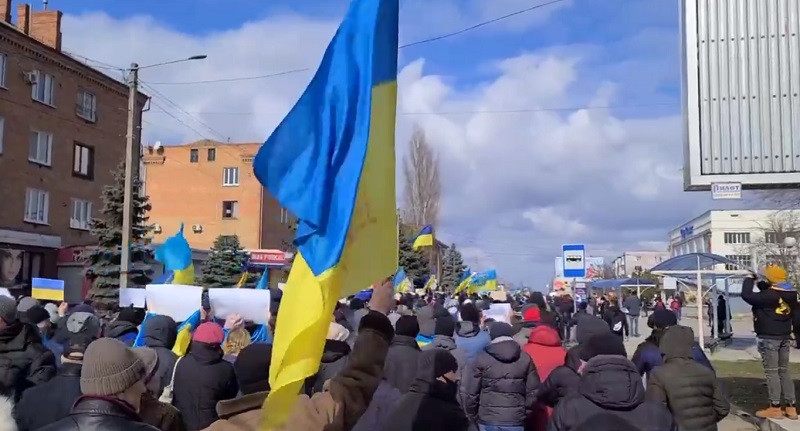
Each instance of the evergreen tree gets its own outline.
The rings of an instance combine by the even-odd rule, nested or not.
[[[418,232],[415,228],[404,224],[401,219],[399,233],[399,266],[405,269],[406,273],[416,288],[422,288],[430,275],[428,252],[424,252],[427,248],[419,250],[413,250],[413,242]]]
[[[440,283],[440,288],[445,291],[450,292],[454,291],[458,285],[461,277],[466,268],[463,262],[463,258],[461,254],[457,249],[455,244],[452,244],[445,255],[442,265],[442,279]]]
[[[209,288],[232,287],[237,284],[243,272],[245,264],[248,258],[248,254],[243,248],[237,235],[220,235],[216,239],[211,249],[211,252],[208,260],[203,267],[203,273],[200,280],[201,285]]]
[[[119,306],[119,289],[123,216],[124,200],[125,164],[123,160],[117,167],[113,174],[115,183],[104,187],[101,197],[103,202],[102,217],[90,221],[90,233],[98,239],[97,246],[85,255],[90,265],[87,272],[93,280],[89,296],[94,308],[103,315],[112,315]],[[148,197],[140,195],[140,181],[134,181],[130,263],[129,272],[129,286],[143,286],[151,282],[153,255],[150,233],[153,227],[149,225],[147,213],[151,208]]]

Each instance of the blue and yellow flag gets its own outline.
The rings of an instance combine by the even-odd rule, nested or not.
[[[193,331],[200,325],[201,319],[201,314],[200,310],[197,310],[178,326],[176,341],[172,350],[179,357],[184,356],[187,352],[190,344]]]
[[[353,0],[346,16],[325,52],[320,67],[297,103],[260,149],[254,161],[254,171],[257,178],[298,220],[295,244],[298,250],[284,291],[274,339],[270,376],[271,391],[265,403],[265,429],[277,429],[284,423],[300,392],[305,379],[317,372],[334,306],[338,298],[352,294],[393,273],[397,267],[397,222],[395,190],[395,151],[394,144],[397,84],[398,0]]]
[[[269,287],[269,269],[265,268],[263,273],[259,280],[259,281],[256,287],[257,290],[261,290],[268,289]]]
[[[182,222],[179,230],[174,236],[170,237],[160,246],[155,250],[155,259],[160,262],[165,266],[165,271],[172,271],[173,275],[172,280],[172,284],[189,285],[194,285],[195,280],[191,249],[183,233],[184,227]]]
[[[421,231],[415,239],[413,245],[413,247],[415,250],[421,247],[429,246],[433,246],[434,244],[433,229],[432,225],[426,225]]]
[[[471,282],[472,285],[475,289],[475,291],[493,291],[497,290],[497,276],[496,271],[493,269],[482,273],[476,274],[473,278]]]
[[[427,292],[433,292],[437,287],[437,281],[436,276],[432,274],[428,279],[423,289]]]
[[[393,278],[393,284],[395,292],[401,293],[405,293],[410,291],[412,284],[408,277],[403,268],[399,268]]]
[[[462,279],[459,284],[458,286],[453,293],[454,296],[471,286],[473,279],[474,275],[468,275],[467,277]]]

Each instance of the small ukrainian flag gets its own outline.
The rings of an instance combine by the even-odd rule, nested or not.
[[[415,239],[412,247],[416,250],[416,249],[427,246],[433,246],[434,244],[433,229],[432,225],[426,225],[421,231]]]
[[[52,301],[64,301],[64,280],[41,278],[32,278],[32,290],[31,295],[33,298]]]

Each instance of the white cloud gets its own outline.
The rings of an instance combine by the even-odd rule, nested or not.
[[[523,213],[523,217],[529,220],[537,230],[548,232],[557,232],[561,234],[566,241],[586,234],[588,231],[588,227],[582,223],[570,217],[567,213],[568,209],[564,208],[545,207],[529,209]]]

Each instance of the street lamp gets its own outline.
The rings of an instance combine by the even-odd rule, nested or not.
[[[208,55],[195,55],[187,58],[141,66],[136,63],[132,63],[129,70],[129,89],[125,165],[124,195],[123,202],[123,217],[120,272],[120,288],[128,288],[128,276],[130,268],[130,256],[132,220],[134,175],[138,177],[138,173],[133,169],[138,169],[139,159],[139,148],[135,134],[142,126],[137,124],[136,107],[136,101],[138,93],[138,72],[142,69],[183,62],[206,59]]]

